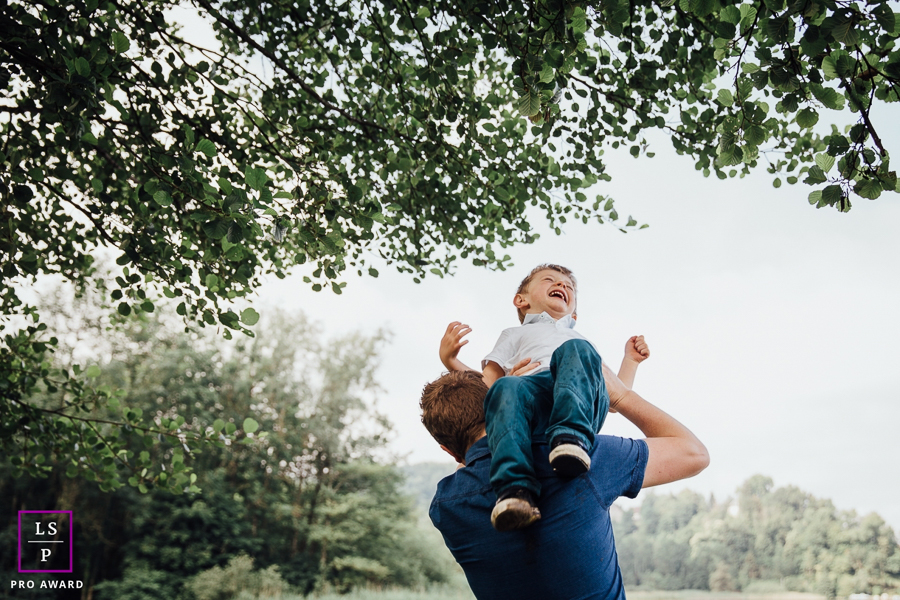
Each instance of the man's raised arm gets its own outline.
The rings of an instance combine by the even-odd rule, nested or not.
[[[691,431],[675,419],[628,388],[604,365],[604,376],[610,399],[610,406],[638,427],[645,436],[649,451],[649,455],[642,486],[646,488],[695,476],[709,465],[709,455],[707,449]]]

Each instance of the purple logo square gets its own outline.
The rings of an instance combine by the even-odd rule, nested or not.
[[[73,540],[72,511],[24,511],[18,511],[18,541],[17,564],[19,573],[73,573]],[[23,557],[27,564],[36,563],[39,569],[23,569]],[[68,569],[49,567],[53,566],[59,567],[62,560],[64,565],[66,554],[68,558]],[[57,519],[46,519],[41,515],[57,515]],[[45,563],[48,568],[41,568]]]

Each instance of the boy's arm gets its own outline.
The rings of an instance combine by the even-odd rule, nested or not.
[[[495,381],[505,375],[505,374],[501,366],[497,363],[493,361],[488,361],[484,368],[482,375],[483,380],[489,389]]]
[[[625,354],[619,370],[618,377],[627,388],[632,388],[638,365],[650,356],[649,348],[645,341],[643,336],[632,336],[626,343],[625,350]]]
[[[451,371],[478,371],[467,366],[458,359],[458,355],[461,348],[468,343],[468,340],[461,339],[470,332],[471,328],[467,325],[457,322],[453,322],[448,325],[440,344],[439,353],[441,361],[446,368]]]
[[[701,441],[687,428],[665,412],[645,400],[624,385],[609,369],[604,367],[604,376],[612,407],[637,426],[646,437],[649,453],[642,486],[646,488],[694,476],[707,467],[709,463],[709,453]]]
[[[460,350],[469,341],[461,339],[471,331],[470,326],[457,322],[451,322],[448,327],[441,341],[439,353],[442,362],[449,371],[479,371],[467,366],[457,358]],[[482,375],[485,384],[489,387],[498,379],[506,375],[502,367],[496,361],[488,361],[484,368]],[[530,358],[525,358],[512,367],[508,375],[513,376],[520,376],[528,373],[540,366],[539,362],[532,363]]]

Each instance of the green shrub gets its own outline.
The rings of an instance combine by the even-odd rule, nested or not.
[[[258,598],[275,599],[280,598],[287,587],[275,565],[263,570],[253,571],[253,559],[245,555],[240,555],[232,558],[224,569],[217,566],[202,572],[191,579],[188,586],[197,600],[249,600]]]

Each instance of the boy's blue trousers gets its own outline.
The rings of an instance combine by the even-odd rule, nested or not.
[[[484,407],[486,422],[487,440],[492,453],[490,477],[491,484],[497,496],[512,486],[522,486],[539,495],[541,487],[534,473],[531,440],[552,442],[558,434],[569,434],[577,437],[589,451],[593,447],[594,436],[602,426],[609,409],[609,400],[601,370],[601,357],[587,340],[568,340],[553,352],[549,370],[533,375],[503,377],[494,382],[485,398]]]

